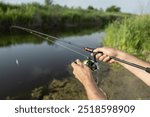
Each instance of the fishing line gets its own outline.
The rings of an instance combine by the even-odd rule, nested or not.
[[[18,26],[12,26],[9,28],[14,28],[23,30],[29,33],[41,38],[51,42],[55,43],[55,44],[67,49],[75,53],[85,57],[88,58],[90,58],[84,54],[83,54],[68,47],[63,45],[63,44],[58,43],[60,42],[55,42],[55,41],[48,39],[51,38],[56,40],[60,40],[59,41],[62,42],[72,45],[77,48],[81,48],[83,51],[84,47],[81,46],[68,41],[61,40],[59,38],[49,35],[48,35],[44,33],[40,32],[30,29]]]
[[[9,28],[15,28],[20,29],[25,31],[34,33],[47,37],[57,40],[58,40],[65,43],[69,44],[77,48],[83,49],[86,48],[82,46],[68,41],[62,40],[59,39],[59,38],[49,35],[48,35],[44,33],[40,32],[30,29],[18,26],[12,26]]]
[[[93,52],[94,49],[86,47],[83,47],[81,46],[68,41],[60,40],[59,38],[49,35],[48,35],[44,33],[39,32],[37,31],[22,27],[18,26],[13,26],[10,28],[14,28],[23,30],[29,33],[41,38],[51,42],[53,42],[57,45],[58,45],[71,51],[82,56],[86,57],[89,61],[86,61],[86,65],[87,63],[90,68],[91,66],[91,70],[92,68],[94,72],[94,70],[99,68],[97,66],[96,56],[95,58],[96,54],[100,53],[103,54],[102,52],[98,52],[98,53]],[[84,54],[83,54],[68,47],[63,45],[64,44],[61,44],[57,42],[55,43],[55,41],[48,39],[50,38],[54,38],[52,39],[58,40],[65,43],[69,44],[75,47],[77,47],[83,49],[88,52],[93,53],[94,57],[94,61],[91,61],[89,60],[90,58]],[[147,72],[148,73],[150,73],[150,69],[149,67],[145,67],[138,65],[137,64],[126,61],[112,56],[110,56],[110,58],[122,63],[138,68]]]
[[[43,33],[30,29],[18,26],[14,26],[10,27],[10,29],[14,28],[22,30],[27,32],[31,34],[41,38],[48,41],[55,43],[55,44],[67,49],[68,50],[69,50],[86,58],[87,59],[82,62],[89,67],[92,71],[95,71],[99,69],[99,67],[95,57],[95,54],[94,57],[93,61],[89,56],[88,56],[82,53],[70,48],[71,47],[68,47],[58,42],[54,42],[56,41],[49,39],[51,38],[57,40],[61,41],[59,42],[64,42],[77,48],[82,48],[80,49],[85,50],[85,47],[80,46],[71,42],[66,41],[62,40],[59,39],[59,38],[49,35]]]
[[[48,37],[46,38],[38,34],[31,32],[30,33],[36,36],[51,42],[55,43],[57,45],[62,47],[75,53],[85,57],[88,58],[90,58],[84,54],[81,53],[70,48],[59,43],[49,39]]]
[[[60,40],[60,39],[56,37],[49,35],[33,30],[18,26],[13,26],[10,28],[14,28],[22,30],[27,32],[35,36],[43,39],[56,44],[57,45],[62,47],[73,52],[86,58],[87,59],[82,62],[89,67],[92,71],[94,71],[98,72],[99,68],[98,64],[96,60],[95,55],[93,60],[88,56],[86,56],[86,55],[72,49],[58,42],[56,42],[57,39],[61,42],[64,42],[70,45],[72,45],[77,48],[82,48],[80,49],[85,50],[85,48],[76,44],[75,44],[71,42],[65,41],[63,40],[60,41]],[[98,85],[99,82],[99,78],[96,77],[95,80]],[[55,39],[55,42],[54,40],[52,40],[49,38]],[[16,61],[16,65],[18,62],[19,61]]]

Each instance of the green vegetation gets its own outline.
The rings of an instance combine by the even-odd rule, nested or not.
[[[53,1],[54,0],[45,0],[45,5],[52,5]]]
[[[12,25],[16,25],[33,28],[46,29],[52,29],[73,28],[82,27],[86,28],[89,27],[98,26],[102,28],[111,22],[119,18],[119,19],[125,16],[127,16],[127,14],[119,13],[111,13],[103,12],[102,10],[98,10],[89,8],[90,9],[74,8],[69,8],[65,6],[63,7],[59,5],[53,5],[50,0],[46,0],[45,3],[45,5],[41,5],[37,3],[27,4],[15,5],[7,4],[0,2],[0,27],[1,33],[6,32],[8,32],[10,26]]]
[[[150,26],[150,15],[139,15],[141,16],[130,17],[132,18],[127,18],[120,22],[117,21],[109,25],[105,32],[106,32],[106,35],[104,41],[104,45],[107,46],[115,48],[128,52],[144,59],[148,61],[150,61],[150,30],[149,32]]]
[[[87,29],[90,27],[97,29],[103,28],[109,24],[105,31],[106,35],[103,44],[107,46],[119,49],[135,55],[144,59],[150,62],[150,30],[150,16],[146,15],[128,17],[132,15],[120,13],[120,7],[112,6],[107,8],[105,13],[102,9],[96,9],[90,5],[87,9],[77,8],[69,8],[65,6],[54,5],[52,0],[45,0],[45,5],[41,5],[37,3],[17,5],[12,5],[8,4],[0,3],[0,33],[8,32],[10,25],[17,25],[26,27],[38,30],[42,30],[42,32],[50,31],[52,35],[57,36],[64,37],[70,35],[79,34],[76,32],[80,32],[79,35],[85,34],[89,34],[94,31]],[[116,71],[110,67],[106,68],[102,68],[106,66],[101,63],[101,69],[98,75],[94,74],[99,77],[101,82],[100,87],[107,93],[108,99],[149,99],[150,90],[142,82],[137,80],[134,76],[127,71],[122,68]],[[85,92],[83,88],[79,82],[75,79],[67,78],[63,78],[63,80],[53,80],[43,86],[39,86],[31,90],[17,95],[13,97],[7,97],[7,99],[87,99]],[[0,42],[0,47],[23,43],[31,43],[38,44],[43,42],[45,40],[38,39],[31,35],[13,35],[12,38],[9,36],[1,37]],[[59,33],[63,30],[68,33]],[[126,94],[121,92],[126,89]],[[51,31],[57,29],[57,32],[53,31]],[[17,34],[13,30],[13,34]],[[84,28],[85,30],[81,30]]]
[[[30,43],[39,44],[43,42],[44,40],[31,35],[18,35],[20,36],[16,35],[12,35],[14,36],[10,36],[0,37],[0,47],[4,47],[20,44],[22,44],[27,43],[25,44]],[[51,44],[50,41],[49,44]]]
[[[120,12],[121,8],[113,5],[113,6],[108,7],[106,10],[106,12]]]

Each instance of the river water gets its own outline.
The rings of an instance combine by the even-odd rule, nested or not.
[[[68,66],[73,61],[78,58],[82,60],[86,58],[81,56],[57,45],[57,43],[60,43],[71,48],[89,56],[90,54],[85,52],[79,48],[75,48],[70,45],[63,43],[58,40],[57,40],[53,43],[48,42],[44,40],[42,40],[34,36],[25,34],[27,35],[22,35],[2,36],[0,39],[0,90],[1,96],[0,94],[0,99],[4,99],[7,96],[14,96],[20,93],[25,91],[30,90],[35,87],[42,85],[47,82],[54,79],[61,79],[68,76],[69,75]],[[104,34],[104,33],[100,31],[96,31],[91,33],[79,35],[77,34],[69,36],[60,36],[59,38],[63,40],[71,42],[85,47],[89,47],[94,48],[99,46],[101,41],[102,41]]]

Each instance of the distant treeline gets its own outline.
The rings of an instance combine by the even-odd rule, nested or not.
[[[41,5],[37,3],[27,4],[15,5],[7,4],[0,2],[0,33],[7,32],[10,26],[13,25],[17,25],[36,29],[38,28],[47,29],[68,28],[81,27],[79,28],[86,27],[84,28],[95,26],[103,27],[109,23],[117,19],[118,20],[123,17],[126,16],[128,16],[128,14],[118,13],[110,13],[102,11],[103,10],[91,9],[73,8],[63,7],[59,5]]]

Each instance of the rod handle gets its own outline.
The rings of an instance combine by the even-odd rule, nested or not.
[[[92,52],[95,50],[93,48],[85,47],[84,50],[91,53],[96,54],[100,53],[103,54],[103,52]]]
[[[84,50],[88,52],[93,53],[94,48],[93,50],[93,48],[85,47]]]

